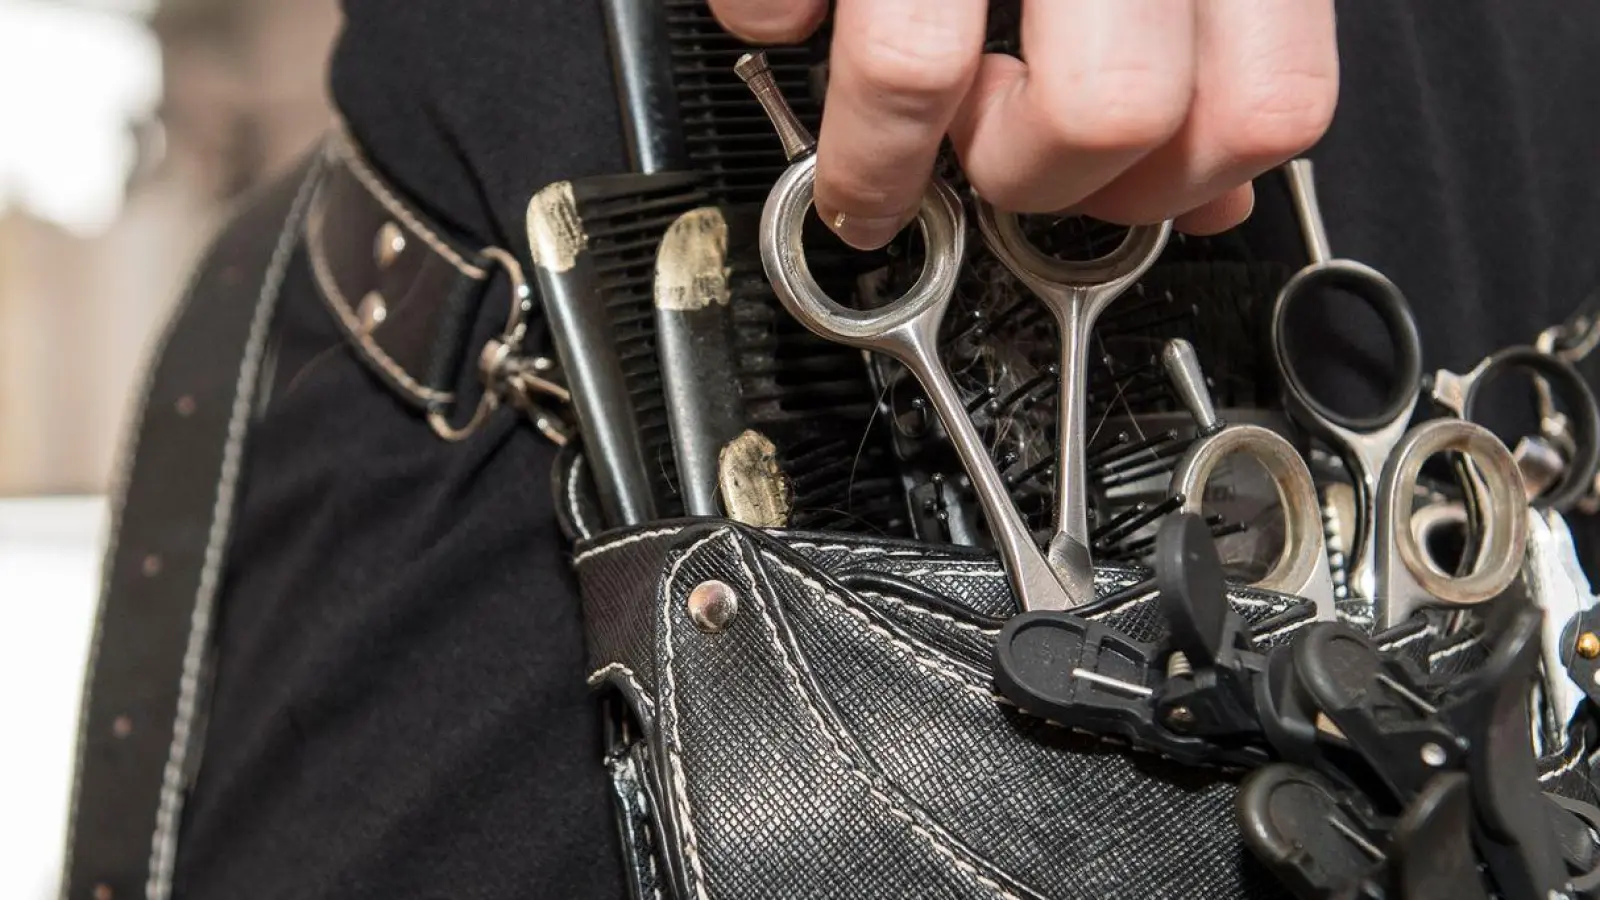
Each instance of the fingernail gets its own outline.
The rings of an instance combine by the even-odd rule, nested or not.
[[[846,243],[859,250],[876,250],[890,242],[906,224],[907,220],[900,216],[882,217],[868,217],[848,215],[842,212],[827,214],[819,210],[825,223]]]

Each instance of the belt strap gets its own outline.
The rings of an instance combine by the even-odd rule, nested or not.
[[[212,621],[261,365],[277,300],[322,165],[319,157],[250,202],[221,234],[199,268],[151,363],[117,492],[80,720],[76,775],[63,877],[63,896],[75,900],[170,896],[180,812],[198,762]]]
[[[312,202],[305,230],[311,267],[322,296],[360,359],[406,403],[426,413],[437,434],[450,440],[466,437],[504,399],[525,410],[548,437],[564,444],[565,430],[557,416],[546,411],[544,402],[566,403],[567,393],[553,378],[555,365],[549,359],[524,357],[521,352],[534,296],[514,255],[496,247],[470,250],[450,238],[377,173],[346,132],[332,136],[328,147],[329,171]],[[504,270],[511,282],[508,322],[501,336],[482,349],[467,346],[482,298],[496,269]],[[465,356],[476,350],[479,373],[486,389],[465,425],[452,424],[462,418],[455,390]]]

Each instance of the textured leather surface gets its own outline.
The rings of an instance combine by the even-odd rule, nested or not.
[[[621,536],[585,549],[578,558],[600,678],[656,700],[643,717],[665,789],[658,819],[682,897],[879,897],[887,895],[971,897],[1277,897],[1246,859],[1232,824],[1232,775],[1181,766],[1020,716],[993,697],[989,661],[996,629],[897,595],[847,591],[832,575],[856,567],[891,572],[923,585],[960,585],[960,596],[990,600],[1005,595],[1004,578],[988,557],[902,545],[777,537],[722,523],[697,522]],[[741,609],[728,631],[713,635],[698,631],[684,612],[687,593],[713,577],[736,589]],[[1237,596],[1241,612],[1259,622],[1296,604],[1290,599],[1250,593]],[[619,617],[618,596],[650,605],[650,637],[627,633],[641,618]],[[1150,618],[1148,596],[1105,613],[1135,629]],[[1099,581],[1104,594],[1134,581],[1134,573],[1106,571]],[[648,591],[617,589],[649,581]]]
[[[337,133],[329,141],[329,173],[313,203],[307,227],[307,242],[312,268],[324,298],[359,357],[405,401],[422,408],[447,410],[455,400],[452,392],[466,345],[466,334],[488,275],[489,263],[480,255],[454,246],[414,208],[402,202],[353,146],[348,135]],[[363,308],[373,302],[383,310],[380,319],[363,318]]]
[[[321,169],[309,161],[244,203],[202,261],[152,360],[114,505],[114,520],[81,714],[77,767],[61,894],[65,898],[166,896],[183,800],[197,766],[204,714],[212,601],[220,579],[221,548],[226,544],[262,345],[306,201]]]
[[[671,871],[678,897],[817,898],[902,896],[1048,898],[1160,897],[1273,898],[1284,895],[1243,850],[1233,816],[1236,772],[1187,766],[1021,715],[994,695],[991,684],[995,617],[1007,615],[1011,601],[1003,573],[991,557],[972,552],[842,536],[762,532],[715,520],[692,520],[610,535],[581,546],[577,559],[596,670],[593,682],[619,688],[637,714],[652,765],[659,861],[633,855],[633,864]],[[1435,628],[1413,626],[1379,637],[1435,673],[1467,672],[1484,656],[1473,635],[1444,639]],[[1264,645],[1286,641],[1309,621],[1296,599],[1241,589],[1230,598]],[[702,633],[687,616],[687,597],[695,585],[713,578],[735,588],[739,614],[721,634]],[[1540,762],[1546,789],[1589,798],[1591,740],[1584,735],[1567,751]],[[1095,615],[1142,640],[1161,635],[1153,595],[1143,593]],[[929,603],[915,591],[852,590],[841,584],[862,570],[888,574],[976,609],[973,616]],[[1137,571],[1101,569],[1096,584],[1102,598],[1139,580]]]

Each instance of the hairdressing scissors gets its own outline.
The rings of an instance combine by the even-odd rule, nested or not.
[[[1569,361],[1534,346],[1514,346],[1493,353],[1463,375],[1440,369],[1430,377],[1429,392],[1434,402],[1455,416],[1473,421],[1484,387],[1508,371],[1523,370],[1533,375],[1541,409],[1541,427],[1562,454],[1559,479],[1544,490],[1531,490],[1530,502],[1539,509],[1568,510],[1590,490],[1600,461],[1600,409],[1590,388]],[[1558,392],[1568,404],[1566,412],[1556,411],[1553,394]]]
[[[1287,410],[1304,428],[1331,444],[1348,470],[1355,492],[1357,522],[1346,554],[1351,561],[1349,581],[1358,593],[1371,599],[1375,585],[1375,501],[1379,475],[1404,434],[1422,392],[1422,364],[1419,332],[1409,306],[1399,288],[1383,274],[1361,263],[1332,256],[1315,189],[1311,162],[1300,158],[1285,165],[1287,178],[1311,261],[1291,278],[1278,293],[1271,316],[1270,347],[1283,383]],[[1289,357],[1287,322],[1289,309],[1297,302],[1309,302],[1322,288],[1342,288],[1367,303],[1383,322],[1394,345],[1396,378],[1381,410],[1370,416],[1356,416],[1336,410],[1314,396]]]
[[[1310,471],[1296,449],[1284,437],[1268,429],[1248,424],[1229,425],[1218,417],[1192,344],[1179,338],[1166,343],[1161,359],[1178,395],[1196,422],[1198,435],[1172,472],[1170,492],[1182,498],[1182,511],[1200,514],[1207,484],[1225,458],[1239,454],[1256,459],[1276,488],[1283,514],[1284,532],[1282,549],[1268,572],[1253,587],[1294,595],[1313,601],[1318,619],[1335,620],[1334,591],[1323,534],[1322,512]]]
[[[987,246],[1012,274],[1052,312],[1057,323],[1061,353],[1057,444],[1055,532],[1048,548],[1048,559],[1065,580],[1070,594],[1087,598],[1093,597],[1087,504],[1089,488],[1084,452],[1090,436],[1085,431],[1085,410],[1092,329],[1101,312],[1144,274],[1166,246],[1171,224],[1132,227],[1117,248],[1096,259],[1083,261],[1059,259],[1042,253],[1028,240],[1016,215],[1002,213],[977,197],[978,226]]]
[[[1586,695],[1582,687],[1573,681],[1567,664],[1577,651],[1577,633],[1567,631],[1574,620],[1600,603],[1579,561],[1571,532],[1564,518],[1554,509],[1528,511],[1529,530],[1523,576],[1530,600],[1543,614],[1542,646],[1543,740],[1547,750],[1553,750],[1565,743],[1570,725]]]
[[[1528,505],[1522,478],[1510,450],[1487,429],[1462,418],[1440,418],[1423,423],[1402,434],[1384,463],[1377,487],[1372,539],[1375,549],[1375,612],[1379,628],[1399,626],[1422,608],[1436,606],[1462,608],[1487,601],[1503,593],[1518,576],[1523,562],[1529,528]],[[1425,460],[1444,451],[1460,453],[1471,465],[1471,488],[1465,501],[1476,506],[1478,530],[1473,569],[1464,575],[1447,574],[1432,560],[1414,523],[1415,489]]]
[[[1048,557],[1037,547],[939,357],[938,331],[952,298],[965,249],[966,223],[962,202],[942,180],[935,178],[925,192],[917,219],[927,249],[924,269],[916,283],[900,299],[871,310],[848,309],[828,297],[811,274],[803,252],[802,229],[813,199],[815,168],[814,142],[779,94],[762,57],[747,54],[736,67],[772,119],[791,164],[775,183],[763,209],[759,241],[763,264],[779,300],[798,321],[818,336],[860,349],[883,353],[899,361],[920,383],[968,473],[1019,601],[1026,610],[1066,609],[1094,599],[1093,574],[1089,556],[1083,430],[1089,335],[1094,319],[1107,304],[1136,280],[1161,253],[1171,224],[1131,229],[1120,248],[1098,261],[1066,262],[1047,257],[1027,243],[1015,216],[984,214],[984,237],[999,257],[1054,314],[1060,324],[1062,351],[1056,529]]]

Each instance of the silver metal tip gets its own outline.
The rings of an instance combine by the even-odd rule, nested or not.
[[[783,146],[787,158],[792,162],[815,150],[815,140],[781,94],[764,53],[757,52],[744,54],[735,64],[735,71],[750,88],[770,120]]]

